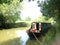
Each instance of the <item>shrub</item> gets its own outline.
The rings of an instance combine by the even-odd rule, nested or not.
[[[24,22],[21,22],[17,23],[5,23],[5,24],[4,28],[9,29],[7,28],[11,28],[22,27],[27,27],[28,25],[28,23]]]

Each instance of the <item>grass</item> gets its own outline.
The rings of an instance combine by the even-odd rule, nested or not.
[[[52,45],[52,43],[54,39],[56,33],[51,30],[51,31],[48,32],[44,38],[42,43],[44,44],[42,45]]]

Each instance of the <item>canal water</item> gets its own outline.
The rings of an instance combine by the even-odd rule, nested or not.
[[[11,30],[0,30],[0,45],[40,45],[40,44],[44,44],[45,42],[43,42],[41,43],[42,38],[39,38],[39,40],[40,42],[37,42],[37,40],[30,40],[29,37],[26,31],[26,30],[13,30],[12,28]],[[55,42],[52,44],[55,45],[56,43],[57,45],[59,44],[60,45],[59,41],[60,42],[60,39],[59,39],[60,37],[59,37],[60,35],[56,36],[56,39]],[[46,37],[47,40],[49,37]],[[49,35],[50,36],[50,35]],[[47,42],[46,42],[47,43]]]
[[[20,42],[21,44],[19,45],[39,45],[37,44],[41,45],[40,44],[37,40],[30,40],[28,35],[26,31],[27,30],[17,30],[16,33],[19,38],[20,36]]]
[[[36,45],[34,44],[38,45],[36,43],[36,41],[32,41],[30,40],[28,35],[26,31],[27,30],[15,30],[11,29],[13,30],[0,30],[0,45]]]
[[[26,30],[21,30],[23,31],[17,30],[19,31],[16,31],[17,36],[20,37],[20,41],[21,45],[26,45],[27,42],[29,38],[28,33],[27,35]]]
[[[26,45],[26,44],[28,41],[29,37],[26,31],[27,30],[0,30],[0,45]]]

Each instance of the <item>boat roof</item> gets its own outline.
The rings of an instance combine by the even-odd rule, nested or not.
[[[34,23],[50,23],[48,22],[31,22]]]

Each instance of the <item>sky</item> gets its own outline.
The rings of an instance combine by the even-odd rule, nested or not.
[[[23,10],[21,12],[21,18],[24,19],[28,16],[33,20],[34,20],[40,16],[43,14],[40,12],[40,7],[38,7],[38,5],[36,1],[37,0],[29,2],[27,1],[29,0],[25,0],[22,2],[23,6]]]

